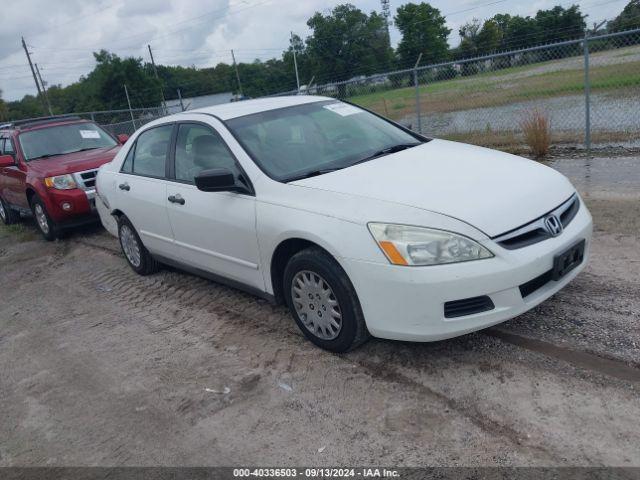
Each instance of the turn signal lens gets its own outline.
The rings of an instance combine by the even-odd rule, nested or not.
[[[420,227],[391,224],[370,223],[368,227],[374,238],[390,262],[395,265],[416,266],[423,266],[462,262],[494,257],[490,251],[476,241],[462,235],[446,231]]]
[[[392,242],[386,241],[380,241],[379,244],[383,251],[391,262],[392,263],[398,265],[409,265],[397,249]]]

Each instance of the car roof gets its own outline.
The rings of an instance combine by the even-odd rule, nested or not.
[[[290,96],[272,97],[234,102],[186,111],[183,113],[203,113],[213,115],[223,120],[227,120],[243,116],[281,108],[330,100],[336,100],[328,97],[305,95],[299,95],[295,96]]]
[[[18,131],[23,132],[32,130],[69,124],[88,123],[93,123],[88,120],[75,116],[60,116],[58,117],[44,117],[32,119],[22,120],[7,123],[0,125],[0,131],[7,133]]]

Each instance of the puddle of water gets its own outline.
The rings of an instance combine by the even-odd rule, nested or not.
[[[564,158],[555,159],[546,163],[568,177],[574,185],[583,195],[615,197],[635,197],[640,198],[640,157],[592,157],[594,158],[586,157],[582,158]]]
[[[583,132],[585,127],[585,95],[571,95],[559,97],[514,103],[502,106],[464,110],[442,113],[421,112],[422,126],[423,132],[436,136],[456,133],[485,130],[488,126],[494,131],[512,131],[517,130],[523,114],[537,108],[549,115],[552,129],[556,131]],[[604,93],[591,95],[591,114],[592,128],[610,131],[640,131],[640,96],[619,97]],[[404,124],[416,124],[415,114],[403,118],[400,122]]]

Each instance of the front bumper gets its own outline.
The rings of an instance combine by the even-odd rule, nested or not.
[[[59,224],[87,223],[82,221],[83,218],[97,220],[97,213],[95,205],[95,190],[84,190],[80,189],[62,190],[48,189],[46,201],[47,210],[52,219]],[[68,210],[63,209],[64,205],[70,206]]]
[[[518,250],[505,250],[490,240],[481,242],[495,254],[495,258],[448,265],[419,267],[407,267],[342,258],[343,265],[357,292],[369,331],[373,336],[390,339],[414,341],[434,341],[453,337],[491,326],[515,317],[534,307],[560,290],[578,275],[586,266],[589,256],[592,232],[592,218],[583,202],[577,215],[560,236]],[[553,268],[553,258],[582,239],[586,241],[585,254],[582,263],[558,281],[550,281],[523,299],[519,287]],[[444,303],[484,295],[489,296],[496,307],[492,310],[455,318],[444,318]]]

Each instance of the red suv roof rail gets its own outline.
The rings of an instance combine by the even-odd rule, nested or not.
[[[49,123],[54,123],[62,121],[71,121],[84,120],[80,117],[75,115],[67,115],[63,116],[57,116],[43,117],[21,120],[13,121],[0,126],[5,129],[10,128],[22,128],[34,126],[38,126],[43,125]]]

